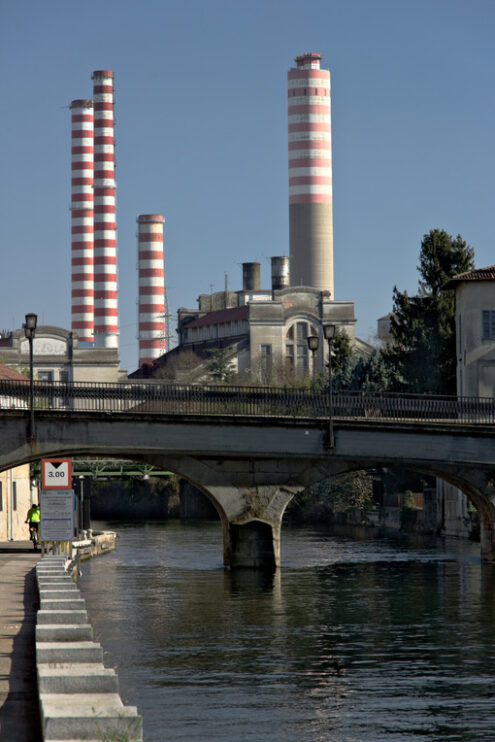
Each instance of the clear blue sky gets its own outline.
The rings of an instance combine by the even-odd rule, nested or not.
[[[1,210],[0,329],[20,328],[26,311],[38,312],[41,322],[70,328],[70,100],[92,96],[92,70],[111,69],[115,73],[120,341],[122,365],[130,371],[137,366],[137,327],[136,216],[141,213],[165,214],[165,279],[171,312],[182,306],[195,308],[198,294],[223,289],[225,272],[232,290],[241,288],[241,262],[259,260],[262,264],[262,284],[269,286],[269,256],[288,253],[288,218],[286,73],[297,53],[319,51],[331,72],[332,102],[335,298],[355,301],[359,337],[372,338],[378,317],[390,311],[393,285],[414,293],[418,283],[417,262],[422,235],[435,226],[463,236],[475,249],[477,267],[495,264],[493,225],[495,186],[495,92],[495,0],[223,0],[0,0]]]

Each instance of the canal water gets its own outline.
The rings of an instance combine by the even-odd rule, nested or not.
[[[114,553],[83,563],[79,582],[97,637],[105,649],[105,663],[118,669],[122,697],[144,716],[145,742],[403,742],[434,741],[493,742],[495,738],[495,567],[480,564],[478,544],[459,540],[378,538],[373,531],[331,532],[326,529],[284,526],[282,534],[282,569],[273,576],[250,571],[230,573],[223,570],[220,523],[143,522],[130,524],[100,523],[97,527],[116,530],[120,536]]]

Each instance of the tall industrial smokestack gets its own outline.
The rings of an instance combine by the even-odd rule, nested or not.
[[[139,367],[145,363],[149,364],[166,350],[166,344],[165,329],[166,325],[165,308],[164,268],[163,251],[163,228],[164,218],[160,215],[141,215],[137,217],[138,229],[138,278],[139,286],[138,309],[139,345]]]
[[[290,286],[305,285],[328,291],[334,297],[333,274],[332,176],[331,153],[330,71],[320,69],[321,54],[307,53],[295,58],[297,67],[288,71],[289,186]]]
[[[93,102],[89,100],[72,100],[71,105],[71,130],[72,137],[71,156],[71,326],[73,331],[77,332],[80,341],[93,342],[94,306],[93,273],[93,140]]]
[[[102,70],[93,72],[94,128],[94,305],[95,348],[118,348],[117,276],[116,253],[116,226],[114,156],[114,120],[113,75],[111,71]]]

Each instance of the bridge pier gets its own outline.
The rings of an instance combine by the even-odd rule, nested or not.
[[[483,562],[495,563],[495,530],[493,522],[488,522],[481,518],[480,519],[480,546],[481,558]]]
[[[229,523],[224,534],[224,562],[231,569],[239,569],[248,568],[253,569],[274,570],[280,566],[280,525],[277,527],[261,521],[254,520],[243,524]]]
[[[280,565],[280,537],[283,514],[288,503],[301,487],[256,485],[251,487],[236,487],[231,489],[236,491],[236,497],[230,500],[242,504],[242,511],[235,513],[225,508],[222,515],[223,529],[224,563],[228,569],[251,569],[276,570]]]

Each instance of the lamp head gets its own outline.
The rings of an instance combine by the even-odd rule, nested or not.
[[[33,313],[27,313],[25,316],[25,328],[26,328],[33,331],[36,330],[37,324],[37,314]]]
[[[316,352],[318,350],[319,344],[319,337],[315,335],[308,335],[307,338],[308,347],[312,352]]]
[[[323,330],[325,339],[329,341],[334,339],[335,338],[336,330],[336,326],[332,324],[325,324],[327,325],[323,325]]]

